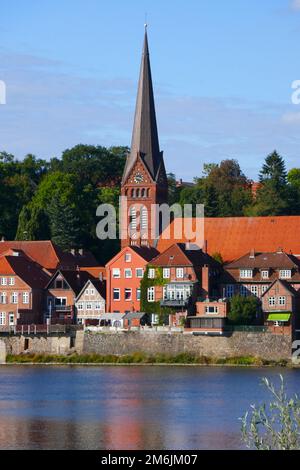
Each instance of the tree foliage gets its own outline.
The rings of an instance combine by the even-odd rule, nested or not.
[[[229,312],[228,317],[229,322],[234,325],[253,325],[257,317],[259,306],[259,301],[256,297],[251,295],[246,297],[238,295],[231,298],[230,304],[230,308]]]
[[[242,438],[248,448],[259,450],[299,450],[300,446],[300,401],[297,395],[293,397],[289,398],[286,392],[283,378],[280,374],[280,385],[277,389],[266,377],[262,381],[271,395],[272,400],[269,404],[255,405],[251,405],[251,410],[246,413],[242,419]]]

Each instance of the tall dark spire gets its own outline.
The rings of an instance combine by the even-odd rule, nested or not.
[[[123,177],[124,182],[129,174],[139,154],[140,155],[154,180],[157,178],[160,167],[163,163],[162,151],[160,153],[156,118],[153,89],[149,53],[147,33],[147,29],[145,26],[145,33],[140,73],[137,98],[130,154],[128,155],[125,169]]]

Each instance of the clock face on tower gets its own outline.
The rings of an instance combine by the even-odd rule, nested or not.
[[[134,182],[138,184],[143,182],[144,178],[142,174],[140,173],[136,173],[134,177]]]

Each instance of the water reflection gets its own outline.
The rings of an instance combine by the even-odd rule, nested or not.
[[[259,384],[259,378],[266,376],[277,378],[280,371],[265,369],[245,369],[173,367],[52,367],[5,366],[0,368],[0,449],[228,449],[241,448],[239,418],[252,402],[262,401],[266,396],[266,392]],[[300,370],[283,370],[289,390],[295,392],[300,384]]]

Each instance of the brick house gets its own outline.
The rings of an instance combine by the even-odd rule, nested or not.
[[[50,319],[52,323],[58,322],[71,323],[75,322],[76,317],[75,304],[75,300],[89,280],[91,279],[91,275],[87,271],[75,270],[58,270],[51,278],[46,287],[46,301],[44,305],[44,320]]]
[[[84,286],[75,299],[76,319],[77,324],[89,324],[93,323],[98,324],[101,319],[101,317],[105,312],[106,287],[105,282],[100,280],[94,279],[89,279]]]
[[[299,319],[300,315],[299,308],[299,291],[297,292],[289,283],[284,280],[276,279],[264,293],[261,298],[262,302],[262,308],[264,315],[264,322],[274,333],[289,334],[299,328]]]
[[[111,313],[119,313],[140,312],[140,282],[144,275],[145,268],[148,262],[159,253],[153,248],[134,246],[127,246],[120,251],[106,266],[106,299],[107,303],[106,310]]]
[[[0,327],[6,327],[23,324],[41,323],[42,319],[42,310],[44,290],[49,281],[50,277],[39,265],[27,257],[22,251],[10,249],[0,257]]]
[[[188,318],[190,328],[194,329],[198,329],[209,333],[213,332],[222,333],[223,330],[226,324],[226,319],[228,314],[229,308],[229,302],[225,299],[207,299],[196,303],[196,314]]]
[[[149,303],[159,301],[161,307],[167,307],[173,311],[168,318],[171,325],[179,325],[181,317],[185,318],[188,315],[194,315],[195,311],[195,307],[197,299],[205,299],[215,292],[217,287],[217,280],[221,270],[221,265],[206,253],[199,249],[196,245],[178,243],[173,245],[150,262],[148,268],[148,279],[154,279],[158,274],[157,268],[160,268],[162,275],[162,284],[150,286],[147,291],[147,299]]]
[[[285,253],[281,250],[273,252],[256,253],[253,249],[251,252],[243,256],[235,261],[224,266],[224,273],[220,281],[220,296],[229,298],[237,294],[244,296],[250,295],[254,295],[261,299],[263,295],[273,282],[278,279],[285,281],[297,291],[300,289],[300,260],[293,255]]]

